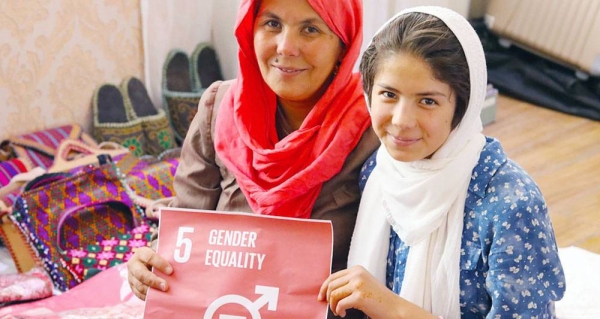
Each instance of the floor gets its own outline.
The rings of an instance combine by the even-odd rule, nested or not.
[[[499,139],[509,157],[526,169],[537,183],[545,197],[555,231],[559,247],[575,246],[600,254],[600,122],[568,115],[504,96],[498,96],[496,121],[483,128],[485,134]]]

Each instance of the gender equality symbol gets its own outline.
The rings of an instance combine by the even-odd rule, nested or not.
[[[238,295],[231,294],[220,297],[210,304],[204,316],[204,319],[214,319],[213,316],[216,311],[222,306],[226,304],[238,304],[246,308],[251,315],[251,319],[261,319],[261,315],[259,309],[266,305],[269,311],[276,311],[279,292],[279,288],[266,286],[256,285],[255,288],[255,293],[261,295],[256,301],[252,302],[248,298]],[[221,314],[218,319],[248,319],[247,317]]]

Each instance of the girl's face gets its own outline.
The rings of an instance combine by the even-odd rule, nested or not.
[[[404,162],[410,162],[428,158],[442,146],[451,132],[451,125],[456,104],[456,99],[449,85],[435,79],[429,65],[422,59],[406,53],[394,53],[381,61],[374,79],[371,106],[371,113],[373,128],[392,157],[396,160]]]
[[[293,104],[312,108],[324,93],[329,83],[331,75],[337,62],[341,60],[342,51],[339,39],[313,9],[306,0],[262,0],[254,25],[254,42],[255,52],[262,77],[279,98],[279,102],[284,106]]]

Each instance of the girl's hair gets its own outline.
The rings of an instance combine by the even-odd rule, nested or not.
[[[451,30],[437,17],[423,13],[413,12],[399,16],[374,37],[371,43],[363,55],[360,65],[363,83],[363,89],[371,102],[375,75],[379,70],[379,66],[384,59],[400,52],[412,55],[422,59],[431,67],[434,76],[437,80],[449,85],[456,96],[456,106],[452,122],[452,130],[460,123],[466,111],[469,99],[470,89],[470,80],[468,64],[461,44]]]

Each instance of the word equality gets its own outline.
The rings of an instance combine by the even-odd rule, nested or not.
[[[254,269],[261,270],[265,259],[266,255],[253,252],[228,250],[223,249],[219,250],[214,250],[210,249],[206,251],[205,265],[218,268],[222,267],[237,268]],[[214,229],[209,232],[209,244],[215,246],[241,247],[252,248],[256,248],[256,240],[258,236],[256,232],[246,231],[224,230],[218,230]]]

